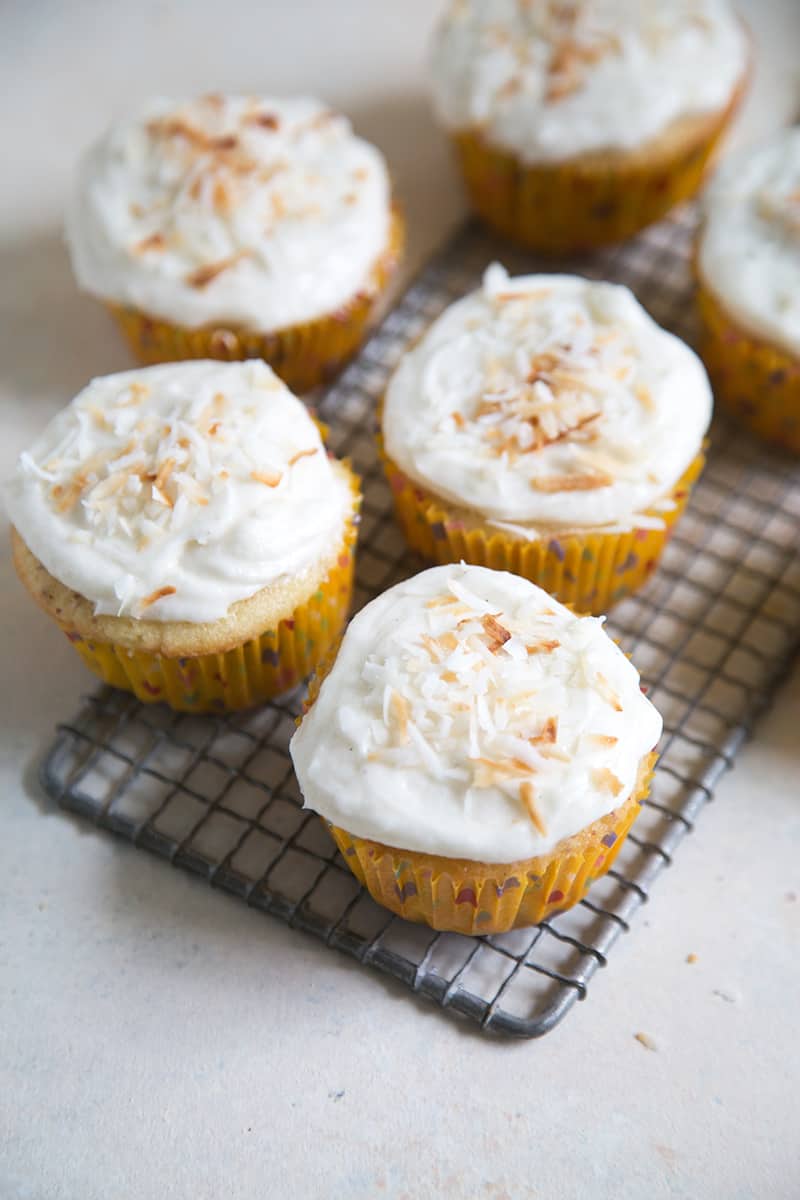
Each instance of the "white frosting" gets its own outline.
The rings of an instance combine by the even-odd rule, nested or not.
[[[157,98],[111,129],[91,148],[82,163],[66,226],[75,273],[81,286],[99,296],[190,327],[219,321],[267,331],[335,312],[363,289],[388,240],[390,185],[385,161],[377,149],[353,135],[348,121],[313,100],[212,96],[185,102]]]
[[[432,65],[435,101],[440,118],[452,130],[480,128],[491,143],[509,149],[527,162],[564,160],[586,152],[636,149],[660,134],[679,117],[717,112],[727,105],[746,68],[748,49],[743,28],[725,0],[556,0],[552,3],[523,0],[453,0],[435,40]]]
[[[700,360],[681,340],[657,326],[626,287],[569,276],[546,275],[511,278],[496,264],[487,271],[482,288],[449,307],[401,362],[390,381],[385,398],[383,428],[386,451],[412,480],[452,503],[478,513],[488,521],[582,529],[626,522],[664,498],[700,449],[713,405],[708,380]]]
[[[730,313],[743,326],[795,355],[800,354],[800,128],[785,130],[765,145],[729,158],[715,178],[705,196],[705,220],[699,247],[699,266],[702,277]]]
[[[230,364],[200,361],[158,366],[95,379],[52,420],[28,452],[23,453],[5,490],[9,518],[27,545],[53,576],[94,603],[97,614],[129,615],[154,620],[203,622],[224,616],[231,605],[271,583],[309,568],[333,552],[353,503],[345,480],[334,473],[316,426],[305,409],[261,360]]]
[[[641,761],[656,745],[663,726],[658,712],[640,691],[638,673],[593,617],[576,617],[533,584],[514,575],[465,564],[433,568],[399,584],[370,603],[351,622],[334,665],[290,746],[305,805],[353,834],[400,848],[487,862],[512,862],[545,852],[626,801],[634,789]]]

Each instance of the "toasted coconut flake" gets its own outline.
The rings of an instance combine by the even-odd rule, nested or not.
[[[487,640],[487,644],[490,651],[494,654],[512,637],[511,633],[497,621],[495,617],[490,614],[484,614],[481,621]]]
[[[257,112],[248,115],[243,119],[243,124],[257,127],[264,130],[273,131],[277,130],[280,125],[280,121],[277,115],[269,113]]]
[[[529,740],[535,745],[547,744],[552,745],[557,741],[558,725],[558,716],[550,716],[545,722],[541,730]]]
[[[297,462],[304,458],[316,455],[318,452],[319,447],[312,447],[295,452],[289,459],[288,462],[288,466],[292,466]]]
[[[438,636],[435,640],[440,647],[447,653],[451,653],[457,649],[459,644],[458,640],[453,632],[448,631]]]
[[[425,606],[428,608],[445,607],[454,605],[460,602],[451,594],[446,594],[433,597],[427,601]]]
[[[623,711],[619,698],[613,690],[605,677],[602,673],[597,672],[595,679],[595,686],[598,693],[604,701],[610,705],[615,711],[619,712]]]
[[[457,428],[462,429],[465,427],[465,420],[462,414],[457,410],[456,410],[451,413],[451,417],[453,421]]]
[[[61,514],[66,514],[72,509],[82,494],[87,481],[83,475],[77,475],[66,488],[58,484],[52,488],[51,494],[55,502],[56,511]]]
[[[250,254],[250,250],[241,250],[234,254],[217,262],[204,265],[190,272],[185,278],[185,282],[190,286],[197,289],[203,289],[221,274],[235,266]]]
[[[644,409],[649,412],[654,412],[655,405],[652,393],[648,387],[642,383],[638,383],[634,388],[634,394]]]
[[[166,239],[163,233],[159,232],[154,232],[134,245],[132,249],[134,254],[142,254],[150,251],[163,250],[166,245]]]
[[[526,780],[521,783],[520,788],[520,797],[525,807],[530,819],[541,836],[547,836],[547,827],[536,805],[533,784]]]
[[[215,180],[212,191],[212,202],[214,209],[223,214],[228,213],[231,209],[233,203],[233,199],[229,187],[224,179],[219,178]]]
[[[492,301],[503,304],[522,299],[525,300],[533,300],[544,299],[552,293],[552,288],[534,288],[532,289],[520,289],[510,290],[506,292],[497,292],[492,294]]]
[[[410,711],[408,700],[394,689],[391,695],[389,712],[393,722],[395,739],[400,744],[406,744],[409,740],[409,730],[408,730]]]
[[[592,781],[595,787],[602,791],[607,791],[614,797],[618,796],[623,789],[623,784],[613,772],[607,767],[593,768],[591,772]]]
[[[420,639],[422,644],[427,651],[431,659],[436,663],[440,663],[443,659],[443,655],[442,650],[436,639],[427,634],[423,634]]]
[[[570,755],[561,750],[549,745],[544,745],[537,748],[541,757],[550,760],[565,762],[571,762]]]
[[[163,598],[176,593],[176,587],[168,585],[156,590],[139,602],[139,610],[144,610]]]
[[[527,644],[526,649],[529,655],[544,653],[549,654],[560,647],[560,641],[553,639],[551,640],[544,640],[534,644]]]
[[[473,780],[474,786],[479,788],[492,787],[523,775],[530,775],[535,772],[530,764],[514,758],[494,759],[484,756],[480,756],[471,760],[475,765]]]
[[[452,670],[446,670],[441,673],[440,678],[442,681],[450,684],[458,682],[458,677]]]
[[[265,469],[263,470],[253,470],[249,473],[252,479],[265,485],[271,488],[277,487],[280,483],[283,477],[282,472]]]
[[[612,476],[603,471],[597,471],[568,475],[556,475],[545,477],[531,478],[530,485],[534,490],[544,493],[555,493],[565,491],[588,491],[610,486],[613,482]]]
[[[157,502],[161,504],[165,507],[172,508],[174,507],[172,499],[167,493],[163,491],[154,483],[152,486],[152,498]]]
[[[614,736],[603,734],[591,734],[586,735],[593,745],[602,748],[612,748],[618,744],[618,738]]]
[[[171,457],[165,460],[159,468],[153,485],[160,491],[164,491],[164,487],[176,465],[176,460]]]

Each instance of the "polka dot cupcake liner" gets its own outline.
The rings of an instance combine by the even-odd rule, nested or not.
[[[710,289],[699,278],[697,297],[700,326],[699,352],[709,373],[716,402],[732,414],[738,422],[763,439],[796,455],[800,455],[800,358],[748,333],[736,324]]]
[[[111,642],[104,642],[59,619],[60,626],[87,667],[107,684],[133,693],[144,703],[164,702],[176,710],[196,713],[234,711],[263,703],[291,690],[310,675],[338,643],[346,621],[352,596],[356,535],[356,513],[361,499],[355,475],[351,475],[354,504],[332,566],[310,596],[275,625],[227,650],[183,657],[170,657],[150,652],[139,652]]]
[[[478,518],[450,507],[410,480],[397,465],[382,452],[384,468],[392,491],[397,519],[410,548],[432,563],[464,562],[511,572],[528,579],[579,613],[603,614],[644,584],[657,565],[705,462],[704,454],[698,454],[662,505],[643,514],[649,520],[628,530],[616,532],[566,532],[529,539],[478,524]]]
[[[656,754],[642,761],[635,790],[625,803],[572,837],[564,839],[548,854],[509,864],[488,864],[392,848],[365,838],[357,837],[334,825],[328,827],[348,867],[378,903],[407,920],[425,923],[434,929],[471,935],[498,934],[537,923],[574,906],[585,896],[593,881],[607,873],[613,864],[649,790]]]
[[[197,328],[186,328],[123,305],[106,302],[137,358],[146,364],[193,359],[213,359],[229,361],[259,358],[265,360],[294,393],[303,393],[333,378],[358,349],[379,310],[382,298],[402,257],[404,241],[404,221],[397,206],[392,209],[388,246],[376,264],[366,287],[334,314],[267,333],[217,323]]]
[[[526,164],[507,151],[490,144],[479,131],[464,130],[451,137],[472,207],[490,227],[524,247],[540,252],[560,254],[581,251],[624,240],[665,215],[672,208],[694,195],[701,185],[707,165],[744,92],[744,83],[725,111],[705,121],[691,136],[666,140],[650,152],[620,156],[597,154],[558,163]]]

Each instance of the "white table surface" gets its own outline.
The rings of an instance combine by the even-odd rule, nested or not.
[[[509,1043],[479,1037],[387,981],[196,880],[48,808],[34,782],[35,766],[57,720],[70,714],[90,681],[70,647],[28,601],[13,576],[3,528],[0,765],[0,1198],[29,1198],[194,1197],[509,1198],[797,1197],[800,1193],[797,1106],[800,805],[798,799],[800,673],[796,672],[719,792],[590,992],[556,1031],[539,1042]],[[117,108],[148,93],[232,89],[317,92],[347,112],[388,153],[411,224],[410,266],[421,261],[461,212],[462,203],[443,139],[429,119],[423,52],[437,6],[424,0],[81,2],[0,4],[0,79],[5,92],[0,234],[0,379],[2,475],[34,433],[90,376],[129,365],[128,355],[106,316],[73,288],[58,228],[75,155]],[[796,57],[800,28],[798,0],[753,0],[741,5],[760,38],[760,67],[736,140],[750,139],[794,116],[800,94]],[[651,1036],[655,1051],[633,1039],[637,1030]]]

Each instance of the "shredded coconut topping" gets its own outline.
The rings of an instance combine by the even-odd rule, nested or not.
[[[148,619],[212,620],[280,575],[304,569],[339,536],[349,500],[324,453],[319,432],[303,406],[264,363],[254,361],[242,364],[192,363],[163,366],[94,380],[51,424],[32,449],[21,456],[10,494],[11,518],[32,550],[55,576],[96,602],[98,612],[139,616],[146,608]]]
[[[87,155],[67,223],[78,280],[91,291],[191,326],[218,319],[269,330],[336,310],[358,292],[387,243],[390,181],[380,152],[354,136],[346,119],[313,100],[276,100],[255,96],[212,95],[188,101],[154,100],[109,131]]]
[[[388,455],[418,483],[492,520],[574,527],[613,524],[630,518],[666,494],[699,449],[710,414],[711,394],[702,366],[689,349],[653,324],[626,288],[567,276],[534,276],[512,279],[496,264],[485,273],[483,288],[448,308],[400,364],[388,387],[384,413],[384,436]]]
[[[795,127],[781,131],[760,145],[734,154],[715,176],[704,197],[705,215],[698,250],[698,263],[701,276],[736,324],[796,357],[800,356],[800,130]]]
[[[578,830],[587,808],[601,816],[632,791],[640,759],[653,747],[661,728],[656,712],[640,693],[637,673],[603,631],[599,619],[575,617],[534,585],[508,574],[463,566],[432,569],[392,589],[367,607],[351,624],[338,659],[293,743],[292,751],[307,804],[352,831],[395,845],[493,861],[512,861]]]
[[[433,65],[434,96],[440,117],[451,130],[478,129],[494,144],[507,148],[526,161],[557,161],[589,152],[640,147],[681,117],[724,109],[746,68],[747,50],[744,32],[726,0],[473,0],[455,0],[442,20],[434,42]]]

